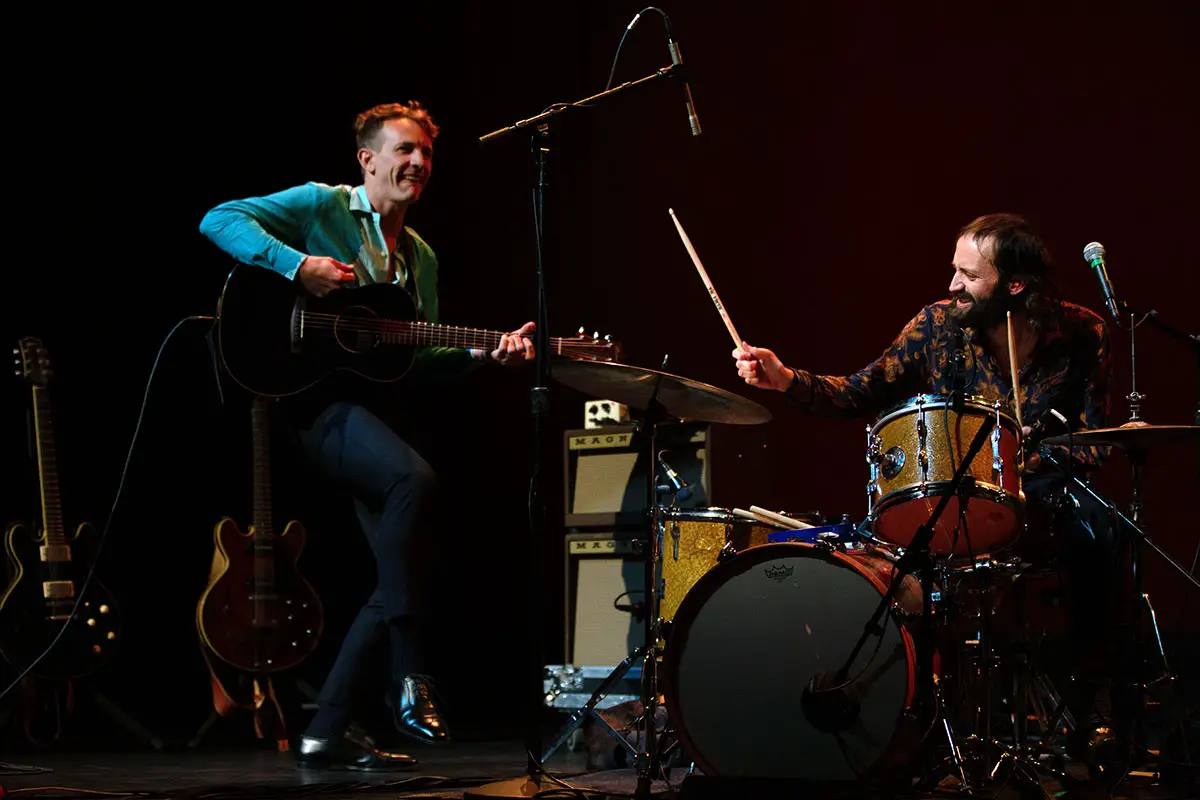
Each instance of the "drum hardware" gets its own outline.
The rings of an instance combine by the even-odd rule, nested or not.
[[[1142,547],[1147,546],[1171,566],[1194,588],[1200,588],[1200,584],[1194,576],[1147,535],[1141,524],[1144,508],[1142,504],[1142,472],[1151,448],[1169,443],[1192,440],[1200,443],[1200,426],[1155,426],[1136,419],[1117,428],[1085,430],[1045,439],[1045,445],[1105,445],[1121,447],[1126,453],[1131,466],[1132,492],[1128,516],[1070,472],[1069,459],[1067,465],[1049,449],[1042,448],[1042,456],[1056,465],[1067,477],[1068,484],[1078,491],[1084,492],[1107,509],[1110,516],[1128,537],[1130,569],[1133,596],[1128,606],[1132,614],[1132,646],[1135,652],[1134,673],[1128,677],[1129,687],[1136,692],[1129,741],[1145,740],[1148,688],[1164,682],[1177,692],[1181,690],[1167,660],[1150,595],[1145,589],[1142,565]],[[1148,676],[1146,624],[1147,615],[1154,634],[1154,644],[1161,667],[1157,677]],[[1142,747],[1152,761],[1159,761],[1161,757]]]
[[[918,661],[920,685],[918,695],[927,710],[931,704],[933,681],[932,645],[933,641],[932,612],[933,579],[936,567],[930,547],[938,521],[957,491],[943,492],[938,503],[927,521],[917,531],[901,556],[894,564],[895,576],[848,658],[836,674],[840,684],[848,677],[850,667],[867,641],[878,627],[880,620],[890,605],[903,577],[908,574],[920,574],[922,588],[922,627]],[[949,489],[956,490],[963,481],[976,454],[981,450],[995,423],[989,416],[984,418],[950,482]]]
[[[959,410],[946,395],[920,395],[884,412],[874,424],[867,427],[866,460],[868,468],[867,513],[875,537],[903,547],[929,516],[937,496],[949,491],[955,504],[938,524],[930,550],[936,554],[970,555],[973,551],[994,551],[1012,542],[1025,512],[1019,465],[1023,459],[1021,428],[1002,408],[1001,402],[970,395],[963,398]],[[991,418],[991,452],[963,462],[964,445],[985,419]],[[970,481],[952,487],[948,481],[961,463],[968,463]],[[971,509],[961,508],[965,500],[973,501]]]
[[[595,369],[601,363],[566,360],[553,363],[551,375],[555,380],[577,390],[636,409],[634,440],[642,439],[649,463],[658,463],[659,469],[647,469],[648,525],[644,579],[644,641],[599,686],[583,707],[572,713],[538,763],[542,766],[586,719],[593,719],[621,746],[632,761],[638,779],[634,797],[649,799],[652,781],[658,777],[664,762],[662,749],[669,753],[674,747],[660,748],[655,724],[660,693],[659,664],[662,654],[663,636],[670,628],[662,618],[658,574],[664,562],[664,537],[668,522],[692,518],[732,522],[732,513],[718,509],[697,510],[663,506],[659,497],[659,470],[678,501],[686,487],[656,449],[657,427],[672,418],[731,424],[761,424],[772,418],[763,406],[715,387],[664,372],[621,364],[605,362],[615,369]],[[615,684],[638,662],[641,666],[642,705],[640,747],[634,747],[595,710],[597,705]],[[671,544],[672,558],[686,555]],[[668,361],[665,356],[661,365],[664,370]]]
[[[916,710],[919,717],[933,726],[940,725],[950,752],[950,760],[963,791],[971,793],[996,778],[1002,768],[1007,768],[1010,780],[1015,778],[1037,786],[1037,772],[1022,750],[1009,748],[992,736],[991,712],[995,670],[991,624],[991,584],[997,571],[1009,572],[1012,563],[993,559],[990,553],[975,554],[968,563],[955,565],[950,561],[957,547],[936,553],[930,549],[939,520],[953,499],[958,501],[958,513],[964,518],[971,518],[970,501],[979,499],[985,504],[1007,501],[1003,492],[980,492],[977,487],[976,456],[990,440],[989,466],[997,477],[994,486],[1005,487],[1004,464],[1018,464],[1018,460],[1001,454],[1001,428],[1006,420],[996,404],[981,421],[949,484],[938,485],[939,501],[926,522],[920,526],[894,565],[896,575],[845,664],[834,675],[836,685],[845,684],[851,666],[886,611],[905,574],[919,574],[921,581],[921,620],[918,626]],[[963,741],[952,722],[953,710],[946,702],[934,659],[934,578],[940,574],[943,588],[949,588],[948,577],[955,574],[979,576],[984,582],[976,637],[963,643],[974,650],[975,670],[968,680],[974,712],[970,733]],[[924,423],[926,402],[918,401],[918,462],[928,462],[926,455],[936,440]],[[883,474],[883,468],[898,459],[871,458],[873,483]],[[964,400],[963,409],[970,409],[974,400]],[[988,751],[999,754],[993,762],[987,758]],[[932,740],[925,739],[925,747],[933,746]],[[873,447],[874,453],[883,453],[882,448]],[[1013,455],[1020,447],[1007,449]]]
[[[775,542],[748,548],[704,574],[680,604],[662,664],[664,701],[671,714],[675,734],[710,786],[729,779],[753,779],[840,785],[879,781],[904,783],[901,772],[920,739],[910,714],[914,689],[915,659],[912,637],[898,618],[888,618],[880,632],[877,644],[852,665],[854,689],[851,693],[803,691],[796,679],[820,671],[824,659],[848,646],[853,622],[867,615],[886,592],[891,563],[865,553],[853,554],[804,542]],[[913,613],[919,612],[920,592],[913,578],[894,596]]]

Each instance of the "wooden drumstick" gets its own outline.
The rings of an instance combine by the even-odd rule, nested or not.
[[[1007,314],[1007,334],[1011,376],[1014,396],[1015,414],[1018,426],[1023,428],[1021,405],[1021,398],[1019,382],[1019,370],[1017,362],[1011,310]]]
[[[722,319],[735,345],[735,349],[741,348],[743,343],[721,301],[692,244],[672,209],[668,208],[669,213],[674,221],[676,228]]]
[[[794,529],[808,529],[816,526],[805,523],[755,505],[751,505],[749,510],[753,513],[757,514],[767,519],[781,524],[790,526]]]

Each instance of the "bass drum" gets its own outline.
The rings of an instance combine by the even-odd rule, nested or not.
[[[887,589],[890,570],[877,555],[850,555],[824,546],[802,543],[772,543],[749,548],[705,573],[682,601],[667,639],[663,657],[663,696],[669,718],[684,749],[706,776],[784,778],[831,782],[886,778],[908,760],[922,737],[908,713],[914,701],[916,670],[914,642],[899,619],[919,611],[920,594],[900,592],[880,636],[869,637],[849,670],[849,686],[842,691],[812,695],[810,681],[825,673],[824,687],[834,687],[832,676],[849,656]],[[851,710],[844,714],[821,701],[848,699]]]

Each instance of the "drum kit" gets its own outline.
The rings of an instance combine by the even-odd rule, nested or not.
[[[808,787],[869,786],[885,791],[952,780],[962,792],[995,791],[998,782],[1039,782],[1039,775],[1062,775],[1061,742],[1077,723],[1022,639],[1002,643],[994,631],[994,612],[1006,592],[1019,590],[1023,573],[1037,570],[1015,545],[1026,522],[1021,472],[1027,444],[1020,425],[1000,402],[970,396],[920,395],[882,414],[866,431],[868,513],[862,521],[788,515],[763,509],[679,508],[678,485],[649,471],[645,553],[644,641],[569,719],[543,755],[543,764],[583,721],[594,721],[623,748],[638,777],[638,796],[649,796],[649,784],[676,767],[714,779],[780,779]],[[772,419],[767,409],[736,394],[662,371],[614,363],[567,361],[552,366],[551,378],[584,394],[625,404],[635,413],[641,445],[654,455],[656,427],[667,420],[753,426]],[[1148,450],[1164,443],[1200,442],[1200,427],[1138,425],[1044,438],[1044,445],[1110,445],[1126,450],[1137,471],[1132,517],[1106,503],[1137,543],[1151,543],[1138,526],[1141,465]],[[610,725],[596,707],[619,680],[640,667],[642,689],[634,743]]]

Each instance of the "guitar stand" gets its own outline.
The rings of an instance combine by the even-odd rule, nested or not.
[[[274,690],[274,674],[257,675],[239,671],[234,679],[237,690],[244,690],[248,681],[257,680],[264,688],[265,693],[260,707],[248,708],[242,704],[226,690],[224,681],[220,682],[222,692],[230,703],[227,712],[223,714],[214,706],[186,746],[189,750],[198,747],[207,733],[215,727],[221,719],[239,716],[241,712],[248,712],[254,725],[256,736],[261,739],[269,738],[259,726],[258,715],[268,707],[275,707],[279,697]],[[273,732],[277,747],[281,752],[290,749],[290,735],[281,703],[278,712],[279,729]],[[296,690],[315,702],[316,694],[304,680],[295,679]],[[304,704],[300,703],[300,708],[304,709]]]
[[[144,741],[156,750],[163,751],[165,746],[163,739],[142,724],[99,690],[91,690],[90,695],[93,706],[106,714],[137,738]],[[22,680],[22,684],[28,688],[28,692],[22,694],[19,702],[36,702],[37,688],[41,679],[28,676]],[[63,690],[74,695],[75,689],[72,681],[62,682]],[[28,741],[35,746],[42,746],[32,736],[26,727],[25,734]],[[11,706],[0,719],[0,723],[7,722],[13,713]],[[71,699],[71,716],[74,716],[75,699]],[[63,719],[60,715],[59,721],[60,735],[63,725]]]
[[[92,696],[94,704],[110,716],[129,731],[143,739],[158,751],[162,751],[165,745],[162,739],[144,726],[101,692],[97,690],[93,692]]]

